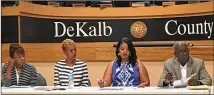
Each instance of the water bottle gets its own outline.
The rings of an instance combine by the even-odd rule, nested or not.
[[[68,89],[70,89],[74,88],[74,77],[72,73],[73,72],[71,72],[68,77],[69,84],[68,85]]]

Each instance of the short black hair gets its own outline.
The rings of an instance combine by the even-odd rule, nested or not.
[[[126,43],[128,45],[129,53],[130,51],[129,59],[128,57],[129,63],[127,64],[132,64],[132,66],[135,66],[137,58],[136,51],[132,42],[129,38],[125,37],[121,39],[120,39],[117,44],[116,47],[116,52],[115,53],[117,57],[117,62],[119,67],[121,64],[121,58],[119,54],[118,56],[119,50],[119,48],[122,43]]]

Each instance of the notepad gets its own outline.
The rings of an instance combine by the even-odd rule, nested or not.
[[[66,90],[66,88],[60,87],[54,87],[42,86],[37,86],[39,87],[34,87],[34,90],[43,90],[47,91],[58,90]]]
[[[21,86],[14,85],[10,86],[10,88],[30,88],[30,86]]]
[[[43,86],[45,87],[41,86],[37,86],[39,87],[34,87],[34,90],[45,90],[54,89],[54,87],[49,87]]]
[[[198,86],[188,86],[186,87],[190,90],[209,90],[210,88],[210,86],[205,85],[202,85]]]

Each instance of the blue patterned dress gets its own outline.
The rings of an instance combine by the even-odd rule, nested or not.
[[[136,86],[140,84],[139,69],[137,65],[137,64],[133,67],[130,63],[128,66],[126,62],[126,64],[121,64],[120,68],[117,63],[117,61],[114,61],[112,71],[112,78],[113,86]]]

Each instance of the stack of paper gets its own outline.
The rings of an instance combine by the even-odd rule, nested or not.
[[[187,86],[188,89],[193,90],[209,90],[210,88],[210,86],[205,85],[202,85],[198,86]]]
[[[14,85],[10,86],[10,88],[30,88],[30,86],[21,86]]]

